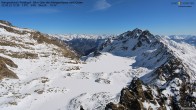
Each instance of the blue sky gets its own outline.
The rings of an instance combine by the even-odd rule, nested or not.
[[[185,7],[177,7],[179,6],[171,3],[179,1],[177,0],[68,0],[71,1],[82,1],[82,4],[71,4],[63,5],[56,7],[0,7],[0,19],[10,21],[13,25],[21,27],[31,28],[46,33],[55,33],[59,34],[68,33],[73,33],[98,34],[119,34],[132,29],[136,28],[147,29],[154,34],[165,35],[178,35],[183,34],[196,35],[196,0],[187,0],[185,1],[195,2],[191,8]],[[0,0],[1,1],[12,1],[10,0]],[[51,0],[41,0],[44,1],[53,1]],[[11,0],[16,1],[18,0]],[[40,0],[33,0],[38,1]],[[52,0],[57,1],[59,0]]]

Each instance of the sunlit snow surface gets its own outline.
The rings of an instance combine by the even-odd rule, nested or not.
[[[43,110],[68,109],[72,110],[75,109],[79,109],[80,105],[82,105],[87,109],[95,109],[101,107],[103,110],[104,105],[110,102],[110,101],[117,102],[119,98],[118,95],[121,89],[127,85],[131,80],[133,76],[138,75],[144,75],[142,74],[150,71],[144,68],[132,69],[130,65],[134,63],[134,59],[130,58],[118,57],[108,53],[105,53],[97,58],[91,58],[86,61],[86,64],[72,64],[64,63],[69,61],[68,59],[61,57],[55,56],[46,58],[42,58],[33,60],[17,59],[11,59],[19,65],[18,69],[13,69],[17,74],[19,76],[19,80],[5,79],[0,83],[5,85],[2,87],[1,92],[2,97],[0,97],[1,109],[11,110],[15,109],[19,110],[24,109],[32,110],[43,109]],[[65,71],[69,68],[74,66],[79,66],[81,70]],[[40,94],[36,93],[35,90],[43,90],[44,92]],[[17,105],[10,105],[9,102],[17,102]],[[41,82],[45,80],[45,78],[48,78],[48,81],[44,83]],[[8,88],[4,89],[6,85]],[[8,95],[2,95],[6,93]]]
[[[0,84],[0,109],[3,110],[69,110],[75,110],[79,109],[81,104],[86,110],[99,109],[104,109],[105,105],[110,102],[118,102],[120,90],[124,87],[126,87],[134,76],[140,76],[151,71],[145,68],[140,67],[140,68],[133,69],[131,65],[135,62],[135,57],[129,57],[131,58],[116,56],[106,52],[101,55],[102,56],[88,58],[86,61],[79,61],[79,62],[63,57],[59,55],[53,55],[54,49],[57,48],[53,45],[44,44],[36,44],[35,39],[31,39],[29,34],[21,35],[10,33],[5,30],[1,30],[1,37],[4,37],[5,40],[16,42],[13,38],[17,38],[25,42],[35,43],[36,45],[31,45],[23,44],[28,47],[29,45],[30,49],[26,49],[17,47],[4,46],[0,46],[0,49],[6,49],[7,51],[20,52],[26,52],[37,53],[40,57],[37,59],[24,59],[12,58],[1,53],[1,56],[9,58],[15,62],[18,66],[18,68],[14,68],[8,67],[18,75],[19,79],[3,79]],[[44,57],[46,55],[49,57]]]

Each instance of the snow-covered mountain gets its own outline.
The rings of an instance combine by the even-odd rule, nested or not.
[[[180,43],[184,42],[190,44],[194,46],[196,46],[196,36],[190,35],[170,35],[172,36],[168,36],[168,38],[175,41]]]
[[[52,34],[54,35],[50,35],[54,37],[62,40],[77,52],[79,55],[84,56],[89,55],[90,53],[95,51],[100,45],[101,44],[108,38],[112,36],[116,36],[114,35],[95,35],[79,34]]]
[[[128,31],[118,36],[115,36],[108,38],[100,43],[89,55],[78,58],[79,56],[73,48],[67,43],[65,39],[44,34],[34,30],[15,27],[11,23],[4,21],[0,21],[0,79],[0,110],[81,110],[104,110],[113,109],[111,110],[151,109],[155,110],[162,109],[176,109],[186,107],[196,107],[195,102],[196,92],[195,88],[196,72],[196,47],[185,43],[179,43],[165,37],[155,36],[148,31],[145,31],[138,29],[132,31]]]
[[[151,99],[145,96],[145,92],[144,88],[137,88],[141,90],[134,90],[134,88],[129,86],[129,91],[132,91],[133,93],[127,93],[128,96],[123,97],[125,93],[121,91],[121,96],[120,101],[118,105],[112,104],[110,103],[107,107],[107,109],[123,109],[121,108],[127,109],[134,108],[135,105],[131,106],[128,104],[133,103],[139,103],[141,109],[149,109],[151,104],[151,108],[156,109],[171,109],[175,107],[182,107],[180,108],[187,107],[195,107],[195,94],[196,66],[196,50],[195,52],[196,47],[185,43],[178,43],[172,40],[169,40],[165,37],[156,36],[152,35],[149,31],[143,31],[139,29],[134,29],[136,30],[126,32],[116,37],[110,38],[100,47],[99,51],[90,56],[96,56],[96,53],[100,53],[97,55],[101,56],[103,52],[108,52],[116,56],[130,58],[134,59],[133,63],[130,63],[130,68],[134,69],[143,68],[147,70],[144,75],[135,75],[142,80],[144,84],[150,85],[149,90],[151,91],[150,93]],[[163,100],[170,103],[159,102],[162,98],[167,97],[170,96],[170,98]],[[153,93],[152,91],[156,91],[159,90],[160,94]],[[140,94],[138,95],[129,96],[129,94]],[[156,102],[149,102],[150,100],[154,100]],[[182,89],[185,89],[186,92],[182,92]],[[136,100],[132,100],[132,98],[136,98]],[[162,97],[157,97],[162,94]],[[136,86],[142,86],[142,84]],[[191,99],[187,99],[188,96]],[[171,105],[172,102],[175,105]],[[156,90],[152,89],[156,88]],[[146,102],[148,102],[147,106]],[[158,102],[158,104],[154,104]]]
[[[0,24],[0,76],[1,80],[0,85],[0,109],[3,110],[25,110],[42,108],[46,107],[50,107],[49,101],[46,100],[52,99],[51,101],[56,98],[69,91],[67,88],[63,86],[60,80],[64,79],[64,71],[71,71],[71,69],[75,70],[79,69],[78,64],[78,58],[77,54],[61,41],[33,30],[28,29],[24,29],[12,26],[10,22],[1,21]],[[60,102],[53,108],[50,109],[56,109],[60,106]],[[44,106],[44,103],[48,102],[48,104]]]
[[[109,37],[110,36],[111,36],[113,35],[105,35],[107,34],[100,35],[86,34],[48,34],[54,37],[58,38],[64,41],[69,41],[75,39],[95,39],[93,40],[101,39],[105,39]],[[115,36],[114,34],[113,37],[114,36]]]
[[[84,56],[85,56],[98,49],[96,48],[100,46],[99,45],[103,43],[106,39],[112,36],[115,36],[113,35],[95,35],[79,34],[52,34],[54,35],[50,35],[54,37],[62,40],[76,51],[79,55]]]

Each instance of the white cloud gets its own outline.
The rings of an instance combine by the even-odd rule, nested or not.
[[[99,0],[95,3],[94,8],[94,10],[103,10],[108,8],[111,7],[111,3],[110,5],[106,0]]]

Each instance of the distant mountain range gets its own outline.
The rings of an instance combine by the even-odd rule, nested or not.
[[[168,37],[170,38],[170,39],[180,43],[184,42],[192,45],[196,46],[196,36],[190,35],[172,35]]]
[[[78,34],[68,34],[70,35],[62,34],[53,34],[55,35],[50,35],[54,37],[62,40],[71,47],[79,54],[82,56],[85,56],[91,53],[92,52],[94,52],[97,48],[102,43],[108,38],[112,36],[115,36],[113,35],[94,35]]]
[[[119,35],[95,35],[79,34],[54,34],[50,36],[52,36],[59,39],[63,40],[64,42],[68,44],[79,54],[83,56],[84,54],[85,56],[96,50],[103,42],[109,38],[115,37]],[[169,36],[161,36],[170,40],[174,40],[175,42],[182,43],[187,43],[191,45],[196,46],[196,36],[192,35],[173,35]]]

